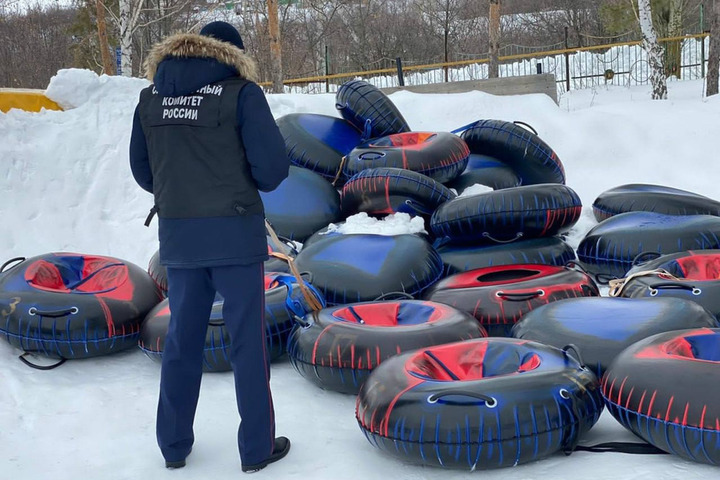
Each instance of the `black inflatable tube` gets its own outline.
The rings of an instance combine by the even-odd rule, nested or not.
[[[292,365],[301,375],[322,388],[339,392],[356,394],[361,386],[374,369],[382,362],[402,352],[430,346],[483,337],[488,335],[472,316],[445,305],[413,300],[357,303],[328,308],[308,314],[305,318],[306,326],[296,325],[288,339],[288,352]],[[432,311],[431,320],[413,324],[413,317],[408,325],[401,324],[402,316],[420,316],[423,309]],[[386,315],[382,310],[395,311],[395,325],[383,325],[372,317]],[[352,316],[335,316],[350,311]]]
[[[576,259],[575,250],[558,236],[553,236],[535,239],[521,240],[507,244],[485,245],[453,245],[449,244],[438,247],[437,250],[442,259],[447,275],[490,266],[522,264],[539,264],[559,266],[563,266]]]
[[[442,262],[438,254],[426,240],[413,235],[386,236],[366,234],[349,234],[347,235],[330,235],[302,249],[294,261],[299,269],[312,273],[312,284],[321,291],[330,305],[334,305],[375,300],[381,295],[393,292],[401,292],[416,296],[442,277]]]
[[[619,354],[626,348],[637,342],[655,334],[682,329],[720,326],[716,318],[704,308],[693,301],[674,298],[642,298],[637,299],[599,297],[595,298],[572,298],[538,307],[525,315],[513,328],[512,337],[535,341],[560,348],[571,343],[579,349],[587,366],[600,378]]]
[[[406,132],[408,133],[395,134],[367,141],[357,146],[347,155],[344,167],[344,173],[346,177],[351,177],[369,168],[381,168],[386,167],[401,168],[417,172],[427,176],[441,183],[449,182],[459,176],[466,168],[470,152],[464,141],[456,135],[446,132]]]
[[[339,172],[343,156],[347,155],[353,148],[361,142],[361,135],[351,124],[343,119],[322,115],[302,113],[287,114],[277,119],[277,124],[283,136],[290,161],[295,165],[309,169],[331,181],[335,179]],[[339,180],[343,179],[341,174]]]
[[[336,108],[344,118],[356,127],[363,135],[364,140],[397,133],[410,132],[410,127],[397,108],[387,96],[376,87],[362,80],[352,80],[341,85],[336,94]]]
[[[341,208],[344,216],[350,216],[359,212],[366,212],[371,215],[385,215],[400,212],[406,213],[416,216],[430,217],[438,206],[456,197],[454,193],[440,183],[427,176],[408,170],[397,168],[373,168],[364,170],[349,179],[343,188],[341,195]]]
[[[565,175],[564,168],[557,155],[550,146],[534,133],[514,123],[498,120],[481,120],[463,132],[461,136],[469,146],[471,153],[485,155],[498,159],[511,167],[519,176],[523,185],[528,185],[546,183],[565,183]]]
[[[0,310],[1,314],[0,335],[12,345],[26,352],[36,353],[54,358],[76,359],[105,355],[136,346],[144,316],[163,298],[154,281],[141,267],[120,259],[69,253],[51,253],[27,259],[0,274]]]
[[[717,400],[720,396],[720,329],[692,329],[658,334],[636,343],[622,352],[617,358],[603,378],[602,389],[604,399],[610,413],[626,428],[639,437],[662,450],[696,462],[720,466],[720,405]]]
[[[586,274],[570,268],[544,265],[503,265],[472,270],[450,276],[438,282],[425,293],[424,298],[449,305],[473,315],[488,332],[490,336],[510,336],[512,327],[525,315],[537,308],[553,302],[580,297],[599,296],[599,291],[593,280]]]
[[[629,212],[611,217],[592,228],[581,241],[577,249],[578,260],[589,272],[610,277],[622,278],[632,268],[637,257],[647,253],[668,254],[688,250],[720,249],[720,217],[705,215],[681,216],[672,216],[649,212]]]
[[[691,192],[664,186],[645,184],[626,184],[606,191],[599,195],[593,204],[593,212],[596,219],[601,221],[615,215],[632,211],[645,211],[671,215],[709,215],[720,216],[720,202],[711,199]]]
[[[445,203],[436,210],[431,219],[431,228],[436,237],[445,238],[452,243],[504,243],[524,239],[551,236],[568,229],[576,223],[580,216],[582,204],[577,194],[567,186],[558,184],[545,184],[511,188],[474,195],[460,197]]]
[[[598,419],[603,407],[597,377],[561,350],[537,343],[508,339],[489,338],[473,340],[424,349],[395,356],[379,366],[361,388],[356,405],[356,418],[369,443],[404,461],[437,467],[476,470],[513,466],[540,459],[560,451],[570,451]]]

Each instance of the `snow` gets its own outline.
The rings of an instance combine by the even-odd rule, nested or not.
[[[231,373],[205,375],[195,424],[196,443],[186,469],[166,471],[153,436],[160,367],[137,349],[101,358],[71,361],[53,371],[30,370],[15,358],[20,353],[2,340],[0,350],[0,446],[3,453],[0,480],[75,479],[86,476],[98,479],[232,479],[242,475],[236,449],[237,416]],[[145,80],[92,76],[88,71],[61,71],[51,83],[48,94],[63,105],[76,107],[65,112],[45,111],[35,114],[14,110],[0,116],[0,153],[3,200],[0,204],[0,218],[5,226],[0,241],[0,258],[30,256],[53,251],[70,251],[116,256],[144,266],[157,248],[156,222],[148,229],[142,224],[153,199],[134,184],[128,165],[128,146],[133,109]],[[594,224],[590,204],[604,190],[626,183],[652,183],[684,189],[716,199],[719,174],[717,127],[720,123],[720,99],[702,99],[702,82],[670,82],[668,101],[649,101],[650,87],[606,87],[564,94],[559,106],[543,95],[499,97],[479,92],[449,95],[421,95],[402,91],[390,96],[414,130],[448,131],[483,117],[531,123],[564,163],[568,185],[578,193],[584,205],[583,215],[569,236],[573,247]],[[278,434],[290,437],[294,444],[288,458],[254,475],[259,479],[453,479],[468,478],[468,473],[412,466],[381,453],[369,444],[354,421],[354,397],[320,390],[297,374],[286,360],[272,366]],[[490,480],[512,478],[522,479],[655,480],[715,478],[718,469],[669,456],[646,456],[579,452],[567,457],[560,455],[512,469],[472,474]],[[275,116],[301,111],[336,115],[333,95],[286,94],[268,97]],[[634,439],[606,413],[583,441],[584,445]]]
[[[406,213],[398,213],[386,216],[382,219],[370,217],[366,212],[361,212],[347,218],[344,223],[337,225],[331,223],[325,233],[358,234],[373,234],[389,236],[404,234],[427,233],[425,229],[424,220],[420,217],[412,217]]]

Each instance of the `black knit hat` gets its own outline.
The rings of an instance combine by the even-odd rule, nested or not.
[[[208,24],[201,29],[200,35],[211,37],[221,41],[229,43],[242,50],[244,50],[244,45],[241,37],[237,29],[230,24],[222,21],[215,21]]]

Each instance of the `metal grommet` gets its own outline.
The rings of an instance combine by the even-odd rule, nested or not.
[[[570,399],[571,397],[570,393],[567,389],[563,388],[559,390],[559,392],[560,396],[565,399]]]
[[[692,293],[692,294],[696,296],[701,294],[702,292],[703,291],[699,288],[693,288]]]
[[[653,296],[657,296],[658,292],[658,290],[653,288],[650,288],[650,296],[655,297]]]
[[[494,408],[496,407],[498,403],[496,399],[494,397],[490,397],[491,401],[491,402],[486,400],[485,402],[485,406],[489,408]]]
[[[76,314],[80,311],[79,310],[77,307],[73,306],[70,311],[71,314]]]
[[[502,291],[497,291],[495,294],[496,297],[500,297],[505,293]]]
[[[545,296],[545,291],[542,289],[540,289],[538,290],[539,294],[540,297]]]
[[[35,307],[30,307],[28,311],[28,314],[33,316],[36,315],[37,311],[37,308]]]
[[[434,394],[432,394],[427,397],[427,402],[431,404],[433,404],[437,403],[437,398],[434,397]]]

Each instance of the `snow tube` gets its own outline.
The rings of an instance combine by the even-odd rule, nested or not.
[[[294,324],[291,314],[305,313],[310,310],[304,306],[302,294],[294,277],[274,272],[265,275],[265,311],[264,315],[266,343],[270,359],[274,360],[282,356],[286,350],[286,342]],[[233,370],[230,362],[231,340],[230,335],[225,327],[222,310],[223,306],[223,298],[218,294],[211,310],[205,342],[203,361],[203,370],[219,372]],[[165,340],[170,322],[170,313],[169,300],[166,299],[152,310],[147,316],[142,326],[142,331],[138,344],[141,350],[151,359],[161,363]],[[322,297],[311,285],[307,284],[313,294],[323,303]],[[292,309],[287,305],[292,305]]]
[[[471,154],[466,169],[460,176],[448,183],[449,188],[454,188],[460,195],[468,187],[478,184],[484,185],[496,190],[520,186],[520,179],[512,168],[500,161],[485,155]]]
[[[381,91],[376,87],[362,80],[352,80],[341,85],[336,94],[336,108],[345,119],[363,133],[363,140],[399,133],[409,132],[410,128],[406,121],[391,100]]]
[[[319,175],[307,169],[291,166],[289,176],[280,185],[277,189],[271,192],[260,192],[267,218],[273,226],[277,234],[292,240],[302,242],[314,232],[341,218],[339,194],[329,182]]]
[[[445,132],[409,132],[386,136],[369,140],[356,146],[347,156],[343,169],[345,176],[349,178],[369,168],[378,168],[385,167],[402,168],[420,173],[442,183],[448,182],[459,176],[465,169],[468,163],[469,149],[463,140],[454,134]]]
[[[475,269],[500,265],[533,264],[541,264],[559,266],[563,266],[576,259],[575,252],[572,247],[558,237],[554,236],[534,239],[522,240],[506,244],[472,246],[462,245],[444,245],[437,248],[448,275]]]
[[[633,345],[621,353],[603,378],[602,393],[609,411],[622,425],[639,437],[663,451],[678,455],[688,460],[715,465],[720,465],[720,347],[720,329],[708,329],[704,328],[669,332],[652,336]]]
[[[472,470],[514,466],[543,458],[560,451],[571,452],[579,440],[598,420],[603,407],[598,381],[594,374],[562,350],[537,343],[511,339],[487,338],[442,345],[399,355],[385,361],[372,373],[359,392],[356,408],[356,418],[367,439],[378,448],[404,460],[425,465]]]
[[[646,211],[669,215],[709,215],[720,216],[720,202],[711,199],[694,193],[669,187],[645,184],[627,184],[608,190],[599,195],[593,204],[593,212],[596,219],[601,221],[618,214],[634,211]]]
[[[357,303],[327,308],[306,315],[304,321],[308,323],[303,326],[298,325],[293,329],[288,342],[288,353],[292,364],[298,373],[322,388],[339,392],[356,394],[371,372],[382,362],[399,353],[426,347],[487,336],[484,330],[472,316],[448,306],[431,302],[403,300],[394,301]]]
[[[706,250],[704,251],[689,251],[666,255],[639,265],[631,269],[628,273],[628,277],[620,293],[622,297],[635,298],[651,297],[662,298],[679,298],[691,300],[703,306],[720,320],[720,250]],[[635,276],[638,272],[650,272],[658,269],[664,270],[671,275],[659,274],[659,273]]]
[[[591,278],[582,272],[570,268],[545,265],[503,265],[473,270],[453,275],[442,280],[425,293],[425,299],[446,304],[471,314],[484,326],[490,336],[510,336],[512,327],[524,315],[538,307],[555,301],[578,297],[599,296],[599,290]]]
[[[440,183],[424,175],[411,171],[398,168],[374,168],[365,170],[350,178],[343,188],[340,199],[343,216],[350,216],[359,212],[366,212],[371,215],[384,215],[401,212],[416,216],[430,217],[437,207],[447,201],[455,198],[455,194]]]
[[[629,212],[611,217],[592,228],[581,241],[577,249],[577,256],[582,265],[592,273],[612,277],[622,278],[630,269],[639,255],[648,253],[667,254],[688,250],[720,249],[720,218],[707,215],[681,216],[672,216],[649,212]]]
[[[563,165],[554,151],[536,134],[515,123],[498,120],[481,120],[462,133],[461,137],[469,146],[471,153],[485,155],[498,159],[508,165],[517,173],[523,185],[527,185],[547,183],[556,183],[565,184],[565,174]]]
[[[166,267],[160,264],[159,257],[159,250],[157,250],[149,260],[147,272],[153,280],[158,288],[163,298],[167,297],[168,287],[167,271]]]
[[[13,259],[21,262],[0,274],[0,311],[2,315],[0,334],[12,345],[26,352],[39,353],[52,358],[73,359],[104,355],[137,345],[141,323],[147,314],[162,298],[158,288],[153,280],[141,267],[116,258],[72,253],[50,253],[27,259]],[[13,261],[4,264],[1,271]]]
[[[561,348],[566,345],[571,344],[578,348],[586,365],[600,378],[614,360],[623,350],[636,342],[655,334],[682,329],[720,326],[714,316],[698,304],[688,300],[664,298],[633,299],[604,297],[600,298],[574,298],[542,306],[526,314],[512,330],[512,336],[519,339],[530,340]]]
[[[167,296],[168,289],[167,276],[167,269],[159,263],[159,251],[156,251],[150,259],[148,267],[148,272],[157,285],[161,292],[164,298]],[[268,254],[275,253],[280,253],[288,256],[293,257],[298,253],[295,249],[289,245],[281,242],[275,242],[270,235],[266,236],[268,245]],[[268,272],[289,272],[289,267],[286,261],[272,256],[264,262],[264,269]]]
[[[304,113],[296,113],[283,116],[277,119],[277,124],[283,136],[290,161],[295,165],[309,169],[331,181],[334,180],[340,169],[342,158],[350,152],[357,145],[361,143],[361,134],[346,120],[324,115]]]
[[[438,280],[442,274],[442,261],[437,253],[428,242],[414,235],[385,236],[368,234],[350,234],[329,236],[302,249],[296,258],[295,262],[300,271],[312,273],[312,284],[320,290],[330,305],[344,304],[354,302],[372,301],[383,295],[395,292],[401,292],[416,296]]]
[[[567,186],[555,184],[546,184],[511,188],[458,198],[445,203],[436,210],[431,219],[431,229],[438,238],[446,237],[451,243],[497,242],[503,243],[525,238],[551,236],[570,228],[576,223],[581,214],[582,204],[577,194]]]

